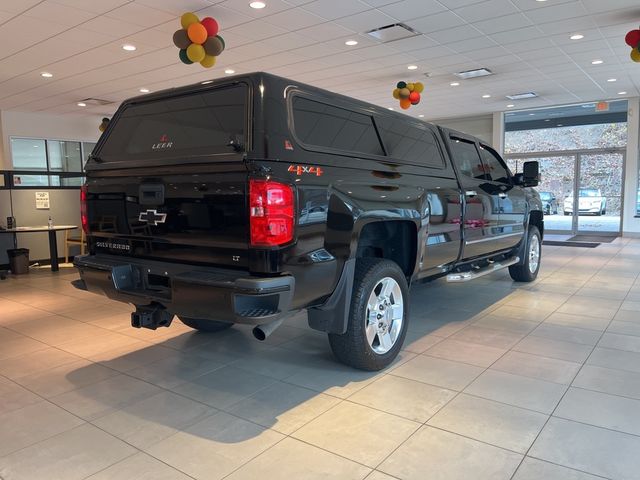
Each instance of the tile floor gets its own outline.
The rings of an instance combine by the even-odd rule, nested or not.
[[[543,266],[537,283],[515,285],[504,271],[464,285],[447,285],[443,280],[413,287],[409,332],[402,355],[388,370],[377,373],[358,372],[334,363],[325,336],[307,329],[304,315],[295,316],[264,343],[254,341],[248,328],[237,327],[219,334],[199,334],[176,321],[171,328],[154,331],[131,329],[128,307],[72,288],[68,282],[77,276],[71,268],[52,274],[45,270],[0,282],[0,477],[5,480],[72,479],[363,479],[568,480],[640,479],[640,240],[619,239],[594,249],[545,246]]]

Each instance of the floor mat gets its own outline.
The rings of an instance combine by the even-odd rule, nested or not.
[[[558,246],[577,247],[590,248],[594,248],[600,245],[600,243],[594,242],[587,242],[581,241],[577,242],[568,240],[564,241],[548,240],[544,240],[542,245],[553,246]]]
[[[609,243],[619,237],[615,236],[593,235],[579,234],[568,239],[569,241],[580,242],[590,242],[605,243]]]

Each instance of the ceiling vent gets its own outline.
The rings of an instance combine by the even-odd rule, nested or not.
[[[419,32],[417,32],[405,24],[401,23],[396,23],[371,30],[365,33],[380,42],[385,43],[407,38],[419,35]]]
[[[462,79],[468,79],[482,77],[492,75],[493,73],[492,71],[486,68],[481,68],[479,69],[469,70],[455,73],[456,76]]]
[[[88,106],[101,106],[110,105],[116,102],[113,101],[95,98],[87,98],[80,101],[80,102],[84,103]]]
[[[522,93],[510,95],[507,95],[507,98],[511,100],[521,100],[526,99],[537,98],[538,96],[536,93],[532,92],[526,92]]]

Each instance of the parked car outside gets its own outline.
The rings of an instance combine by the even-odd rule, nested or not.
[[[578,201],[579,205],[578,215],[593,214],[597,216],[606,214],[606,199],[602,194],[600,189],[594,188],[584,188],[579,190],[579,197]],[[570,194],[564,201],[564,214],[569,215],[573,214],[573,209],[574,203],[573,194]]]
[[[543,211],[545,215],[558,214],[558,202],[556,196],[551,192],[539,192],[540,197],[542,202]]]

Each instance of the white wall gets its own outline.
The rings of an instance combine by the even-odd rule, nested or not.
[[[493,143],[493,115],[488,115],[472,117],[452,118],[429,121],[431,123],[472,135],[481,139],[491,144]]]
[[[68,140],[77,140],[91,142],[96,142],[100,135],[98,128],[102,117],[94,115],[58,115],[9,111],[0,111],[0,170],[7,170],[12,169],[9,137],[14,136],[33,137],[38,138]]]
[[[629,99],[628,109],[628,137],[625,174],[623,230],[623,235],[634,236],[640,235],[640,218],[635,218],[636,214],[636,209],[638,178],[638,174],[640,166],[639,159],[640,153],[639,148],[640,126],[640,98]]]

